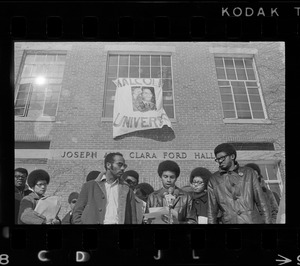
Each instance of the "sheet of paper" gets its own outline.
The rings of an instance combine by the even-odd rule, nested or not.
[[[208,218],[203,216],[198,216],[198,224],[207,224],[208,222]]]
[[[39,200],[35,209],[36,212],[43,215],[48,219],[46,220],[53,219],[58,215],[61,207],[61,204],[60,197],[56,196],[49,196],[42,198]]]
[[[169,215],[169,211],[168,207],[155,207],[153,208],[149,208],[149,213],[145,213],[144,216],[147,220],[148,218],[148,223],[155,224],[167,224],[162,219],[162,215]],[[171,211],[172,215],[178,219],[178,212],[173,209],[171,209]]]

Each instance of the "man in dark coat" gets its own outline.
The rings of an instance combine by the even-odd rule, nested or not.
[[[190,195],[186,192],[176,186],[175,185],[176,181],[180,174],[180,169],[177,163],[173,161],[168,160],[160,163],[158,167],[158,174],[161,179],[162,183],[162,188],[150,194],[147,201],[147,208],[158,207],[164,207],[168,206],[166,199],[166,194],[170,194],[170,191],[174,191],[175,198],[172,204],[172,208],[178,213],[178,221],[174,220],[174,223],[180,223],[197,224],[197,219],[195,213],[192,208],[192,199]],[[165,223],[169,223],[168,217],[164,217],[162,219]]]
[[[31,191],[26,183],[26,182],[28,175],[28,171],[24,168],[18,168],[14,170],[15,180],[15,224],[19,223],[18,222],[18,217],[20,205],[20,203],[23,197],[29,195],[32,191],[32,189]]]
[[[271,222],[271,218],[268,206],[256,174],[253,169],[246,167],[240,167],[236,160],[236,151],[233,146],[227,143],[224,143],[217,146],[214,151],[216,157],[215,161],[219,163],[219,171],[213,174],[208,183],[208,224],[216,224],[218,213],[221,212],[222,219],[222,224],[250,224],[261,223],[261,218],[257,208],[261,208],[265,223],[270,224]]]
[[[128,185],[124,184],[121,178],[127,166],[121,153],[110,153],[105,157],[104,164],[106,172],[103,172],[94,180],[84,183],[77,202],[74,209],[72,222],[75,224],[137,224],[135,196],[133,192]]]

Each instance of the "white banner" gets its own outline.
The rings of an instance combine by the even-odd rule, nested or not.
[[[113,81],[117,87],[116,90],[114,105],[113,126],[113,138],[135,131],[152,129],[157,128],[161,128],[166,125],[171,128],[171,123],[163,108],[162,87],[161,79],[139,78],[119,78]]]

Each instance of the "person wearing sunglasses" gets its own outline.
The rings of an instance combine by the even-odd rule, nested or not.
[[[62,224],[72,224],[72,220],[73,212],[75,205],[79,196],[79,193],[77,192],[74,192],[70,193],[70,194],[68,198],[68,202],[70,206],[70,208],[71,210],[66,214],[62,220]]]
[[[219,166],[219,170],[213,174],[208,183],[208,224],[218,224],[218,214],[221,213],[221,224],[252,224],[263,223],[258,210],[258,206],[260,206],[265,223],[270,224],[271,222],[271,218],[268,205],[259,182],[258,177],[254,170],[248,167],[240,167],[237,161],[236,162],[237,154],[235,149],[230,143],[223,143],[214,148],[215,160]]]
[[[207,222],[207,209],[208,205],[207,190],[207,185],[210,178],[212,174],[208,169],[202,167],[198,167],[193,170],[192,171],[190,175],[190,185],[192,189],[190,193],[192,197],[193,203],[193,207],[195,211],[197,216],[198,224],[206,224]]]
[[[139,180],[139,175],[136,171],[132,170],[127,170],[129,171],[125,171],[122,177],[122,178],[126,184],[128,184],[131,189],[134,190],[138,184]]]
[[[127,167],[124,157],[121,153],[108,153],[104,160],[104,166],[106,171],[101,173],[96,179],[85,183],[83,185],[73,212],[72,223],[77,224],[137,224],[135,197],[133,191],[122,179],[124,172]]]
[[[34,211],[37,204],[40,199],[44,197],[46,191],[50,181],[50,177],[48,173],[44,170],[40,169],[36,169],[29,174],[27,181],[29,187],[33,190],[30,194],[26,196],[21,200],[19,213],[18,218],[18,224],[60,224],[60,219],[57,217],[48,221],[45,216]]]

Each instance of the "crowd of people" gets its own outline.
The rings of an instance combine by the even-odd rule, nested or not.
[[[80,192],[71,192],[68,198],[70,209],[61,220],[58,216],[49,219],[35,210],[37,204],[44,196],[51,178],[46,171],[41,169],[34,170],[28,175],[27,169],[21,168],[15,169],[15,224],[148,224],[155,223],[178,224],[271,224],[283,222],[278,218],[285,214],[283,202],[276,193],[268,189],[265,184],[258,165],[253,163],[241,167],[237,161],[237,154],[235,148],[227,143],[223,143],[214,148],[215,160],[220,168],[214,173],[203,167],[197,167],[190,172],[189,185],[180,188],[175,184],[180,176],[180,167],[175,161],[167,160],[161,162],[158,166],[157,172],[161,182],[161,188],[156,190],[148,183],[139,183],[139,173],[134,170],[125,171],[127,167],[122,153],[109,153],[104,160],[105,172],[92,171],[88,174]],[[278,213],[279,205],[283,213]]]

